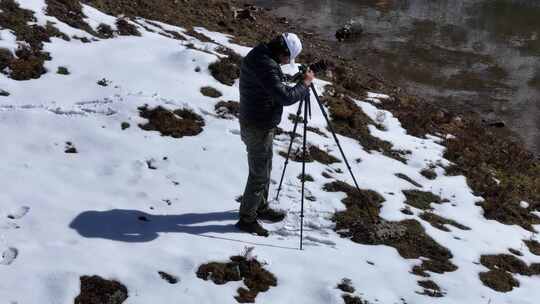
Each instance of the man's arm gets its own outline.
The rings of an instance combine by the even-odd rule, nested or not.
[[[304,81],[299,83],[293,87],[290,87],[282,83],[279,71],[279,66],[270,64],[264,72],[260,70],[258,74],[262,85],[267,92],[272,96],[273,100],[277,102],[283,106],[288,106],[293,104],[297,102],[303,98],[308,92],[309,87],[308,83]]]

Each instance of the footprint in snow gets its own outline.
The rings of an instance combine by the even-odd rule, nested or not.
[[[13,222],[5,221],[7,222],[1,222],[0,225],[0,229],[6,229],[4,230],[15,229],[19,229],[20,227],[19,225]]]
[[[24,206],[19,208],[13,212],[9,213],[7,217],[12,220],[19,219],[23,217],[30,211],[30,207]]]
[[[15,248],[9,248],[5,250],[2,253],[0,261],[0,265],[9,265],[17,258],[18,254],[18,250]]]

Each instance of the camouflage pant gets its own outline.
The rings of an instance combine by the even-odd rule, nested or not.
[[[272,168],[273,146],[273,140],[275,133],[275,128],[271,129],[261,129],[245,124],[241,123],[241,140],[245,143],[248,156],[249,173],[240,208],[240,216],[244,221],[251,222],[255,221],[257,217],[257,211],[268,207],[268,196],[269,192],[270,176]]]

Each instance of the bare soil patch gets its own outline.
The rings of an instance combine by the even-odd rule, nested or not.
[[[243,281],[246,287],[241,287],[237,290],[238,294],[235,298],[239,303],[254,303],[258,293],[267,291],[272,287],[277,286],[277,279],[273,274],[264,268],[264,264],[258,261],[254,258],[246,258],[246,256],[231,256],[229,262],[224,263],[214,262],[201,265],[196,272],[197,277],[206,280],[212,280],[215,284],[222,285],[232,281]]]
[[[139,108],[140,116],[149,120],[148,123],[139,125],[140,128],[147,131],[159,131],[162,136],[170,136],[174,138],[180,138],[186,136],[194,136],[200,134],[203,130],[204,124],[205,126],[204,120],[201,116],[187,109],[179,109],[171,111],[160,106],[150,109],[146,105]]]
[[[201,94],[208,97],[214,98],[218,98],[222,96],[222,93],[216,89],[212,87],[208,86],[205,86],[200,89]]]
[[[220,101],[215,105],[215,109],[216,113],[220,118],[229,119],[238,118],[239,114],[239,110],[240,106],[239,102],[233,101]]]
[[[242,57],[231,50],[227,48],[222,48],[222,52],[228,56],[224,58],[220,58],[215,62],[209,65],[209,70],[211,74],[215,79],[224,84],[230,86],[234,84],[235,80],[240,77],[240,69]]]
[[[75,299],[74,304],[122,304],[128,297],[128,291],[126,287],[119,282],[112,280],[106,280],[98,276],[83,276],[80,278],[81,286],[81,292]]]

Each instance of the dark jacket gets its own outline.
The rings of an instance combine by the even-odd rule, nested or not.
[[[308,92],[308,88],[302,82],[293,87],[290,87],[282,83],[285,79],[280,67],[276,59],[272,58],[272,54],[266,44],[260,44],[252,50],[249,53],[242,61],[240,79],[240,122],[255,126],[259,128],[268,129],[276,127],[280,122],[284,106],[292,105],[302,99]]]

